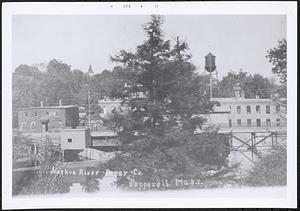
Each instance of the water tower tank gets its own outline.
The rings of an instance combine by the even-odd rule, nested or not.
[[[210,53],[206,55],[205,58],[205,70],[209,72],[213,72],[216,68],[215,61],[215,56],[211,53]]]

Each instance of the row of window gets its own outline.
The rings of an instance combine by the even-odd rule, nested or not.
[[[262,126],[261,121],[261,119],[256,119],[256,124],[254,124],[258,127],[261,127]],[[247,119],[246,124],[246,126],[254,126],[252,125],[252,121],[251,119]],[[266,125],[267,127],[271,127],[271,121],[270,119],[266,119]],[[236,121],[237,126],[242,126],[242,121],[241,119],[237,119],[237,123]],[[276,126],[280,126],[280,119],[276,119]],[[232,127],[233,124],[231,119],[229,119],[229,127]]]
[[[270,114],[271,112],[270,105],[266,105],[265,108],[265,110],[266,114]],[[256,113],[260,113],[261,112],[261,108],[260,105],[256,105],[255,108]],[[251,106],[249,105],[247,106],[246,107],[246,112],[247,114],[251,114]],[[240,114],[241,114],[241,106],[237,106],[237,113]],[[276,112],[279,112],[280,110],[280,105],[276,105]],[[230,108],[231,110],[231,105]]]
[[[57,116],[59,115],[59,112],[57,111],[53,112],[51,112],[52,115]],[[33,114],[32,112],[32,116],[38,116],[38,112],[34,112]],[[29,113],[28,112],[24,112],[24,116],[27,117],[28,117]],[[50,116],[50,112],[48,111],[47,111],[44,113],[48,116]]]
[[[36,127],[36,122],[32,122],[31,121],[30,126],[31,129],[35,129]],[[21,125],[22,130],[25,130],[26,128],[26,122],[22,122]],[[62,121],[58,121],[59,128],[60,127],[62,126]]]
[[[36,127],[36,122],[31,122],[30,124],[30,128],[33,129],[37,128]],[[24,130],[26,129],[26,122],[22,122],[21,125],[21,129]]]
[[[113,107],[107,106],[109,107],[103,106],[101,106],[102,110],[101,113],[106,114],[114,113],[113,112],[114,110],[118,110],[117,109],[116,107],[112,106]],[[120,106],[118,109],[121,113],[122,112],[122,108]]]

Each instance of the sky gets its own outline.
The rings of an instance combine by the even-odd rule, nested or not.
[[[114,56],[122,49],[134,52],[137,45],[141,44],[146,38],[142,29],[142,25],[150,20],[150,16],[145,15],[15,15],[13,19],[12,39],[13,51],[13,69],[22,64],[30,64],[47,63],[54,58],[71,65],[71,69],[79,69],[86,73],[90,64],[96,74],[106,69],[110,70],[118,64],[110,61],[110,56]],[[271,70],[272,66],[266,57],[267,50],[276,46],[279,39],[286,38],[286,16],[280,15],[165,15],[162,27],[165,38],[175,42],[177,35],[182,40],[187,42],[189,46],[189,52],[192,56],[191,62],[196,66],[199,73],[204,73],[204,56],[211,52],[216,56],[216,63],[219,79],[231,71],[237,72],[241,70],[253,74],[258,73],[268,77],[274,77]]]

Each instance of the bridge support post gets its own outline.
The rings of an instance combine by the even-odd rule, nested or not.
[[[63,152],[61,154],[62,162],[64,162],[64,150],[60,151]]]
[[[255,132],[251,132],[251,150],[250,148],[251,152],[251,159],[253,163],[254,161],[254,149],[255,151],[254,147],[256,146],[254,146],[256,143],[256,136]]]
[[[274,132],[271,137],[271,143],[273,149],[274,146]]]

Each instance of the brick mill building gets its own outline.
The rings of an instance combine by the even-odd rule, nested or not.
[[[54,130],[60,130],[66,128],[76,128],[79,124],[79,113],[78,106],[71,105],[49,106],[44,106],[41,102],[41,107],[23,108],[18,110],[18,126],[20,131],[29,132],[46,132]]]

